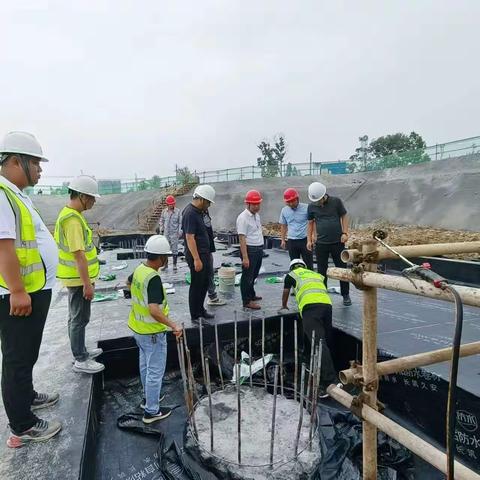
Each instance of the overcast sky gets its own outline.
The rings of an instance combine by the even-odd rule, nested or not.
[[[16,1],[0,2],[0,135],[11,130],[28,130],[37,136],[51,162],[45,169],[44,176],[93,174],[99,178],[128,178],[172,175],[175,164],[199,170],[249,165],[256,163],[258,141],[283,132],[288,144],[288,159],[293,162],[307,161],[310,150],[317,162],[348,158],[358,144],[358,135],[367,134],[372,138],[388,133],[417,131],[431,144],[480,134],[478,115],[480,104],[479,85],[480,1],[319,1],[144,0],[140,1]]]

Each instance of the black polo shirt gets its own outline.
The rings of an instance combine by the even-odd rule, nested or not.
[[[204,220],[204,215],[202,211],[194,206],[193,204],[189,203],[184,209],[182,213],[182,229],[184,234],[194,234],[197,248],[199,254],[210,253],[210,242],[207,229]],[[185,248],[190,255],[191,253],[188,249],[187,241],[185,241]]]
[[[342,229],[340,218],[347,213],[347,212],[340,198],[331,196],[327,196],[327,199],[322,206],[318,202],[309,204],[307,210],[308,220],[316,220],[317,238],[317,244],[329,244],[338,243],[341,241]]]

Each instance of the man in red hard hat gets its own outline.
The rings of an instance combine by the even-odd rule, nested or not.
[[[173,270],[177,271],[178,242],[182,234],[182,214],[180,210],[175,207],[176,203],[174,196],[168,195],[165,200],[167,207],[163,210],[159,220],[159,225],[158,232],[166,237],[170,245],[173,261]],[[167,262],[164,269],[168,269],[168,258]]]
[[[241,293],[244,308],[256,310],[261,308],[257,301],[263,299],[257,296],[254,287],[254,282],[257,277],[262,264],[264,243],[261,221],[259,214],[262,198],[261,194],[256,190],[251,190],[247,192],[244,200],[246,207],[244,211],[238,215],[236,222],[237,232],[239,237],[242,261]]]
[[[293,188],[287,188],[284,193],[284,199],[286,206],[282,208],[280,215],[279,222],[281,225],[281,248],[287,248],[286,238],[288,238],[288,247],[289,255],[291,260],[301,258],[303,259],[308,269],[313,270],[313,252],[307,248],[308,205],[299,201],[299,194],[297,190]]]

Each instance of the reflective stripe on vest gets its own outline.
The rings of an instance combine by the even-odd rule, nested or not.
[[[324,278],[321,274],[317,273],[305,268],[297,268],[288,273],[295,281],[296,283],[294,291],[298,306],[301,316],[304,306],[312,304],[331,304],[331,300],[325,287]]]
[[[159,275],[157,271],[141,263],[134,272],[131,285],[131,292],[132,306],[129,317],[128,326],[135,332],[139,334],[151,334],[160,333],[165,331],[169,328],[164,324],[159,322],[152,317],[149,310],[148,301],[148,285],[151,279]],[[167,295],[163,287],[163,295],[162,312],[166,317],[169,312],[169,308],[167,300]]]
[[[74,217],[78,219],[82,226],[83,236],[85,248],[84,252],[87,261],[89,278],[94,279],[98,276],[100,268],[97,256],[97,250],[93,243],[93,233],[83,216],[75,210],[69,207],[64,207],[59,214],[56,223],[54,237],[59,249],[59,263],[57,271],[57,278],[66,279],[79,279],[80,276],[74,254],[70,250],[66,240],[63,226],[65,221],[70,218]]]
[[[0,189],[4,191],[13,211],[15,217],[16,235],[14,244],[20,267],[20,273],[25,289],[29,294],[40,290],[45,286],[46,280],[46,269],[41,257],[36,239],[34,223],[31,212],[15,192],[5,185],[0,183]],[[0,286],[6,289],[9,289],[3,277],[0,274]]]

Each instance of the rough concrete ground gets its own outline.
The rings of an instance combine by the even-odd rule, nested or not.
[[[237,390],[230,386],[212,394],[212,403],[214,426],[214,455],[224,460],[217,459],[219,469],[235,472],[239,478],[261,480],[280,479],[291,480],[310,477],[320,460],[320,449],[316,435],[312,441],[312,452],[308,447],[310,420],[308,412],[304,410],[303,423],[300,435],[298,460],[294,461],[294,448],[299,416],[299,403],[281,396],[279,391],[277,395],[273,470],[269,468],[272,422],[273,396],[262,388],[241,386],[241,411],[242,415],[241,428],[241,454],[242,466],[237,465]],[[210,448],[210,426],[208,397],[204,396],[200,401],[194,413],[199,436],[199,444],[202,459],[211,461]]]
[[[242,211],[245,192],[252,188],[260,190],[264,198],[261,214],[264,223],[277,222],[283,203],[283,191],[288,187],[298,188],[303,202],[308,202],[307,187],[313,181],[323,181],[327,186],[328,192],[343,199],[354,224],[363,225],[382,220],[399,225],[405,224],[475,231],[480,231],[480,155],[476,154],[451,159],[434,161],[402,168],[387,169],[382,171],[343,175],[270,178],[213,183],[217,193],[216,202],[211,209],[214,229],[233,229],[237,215]],[[137,230],[137,214],[144,214],[162,191],[143,191],[134,193],[106,195],[102,197],[92,211],[86,213],[89,220],[100,223],[100,228],[119,230]],[[53,223],[60,209],[66,201],[66,197],[37,196],[32,197],[47,223]],[[182,209],[192,197],[188,194],[177,198],[177,206]]]

